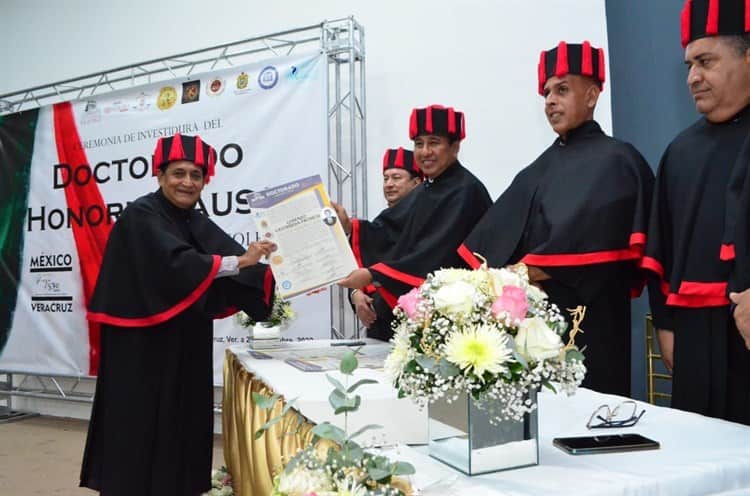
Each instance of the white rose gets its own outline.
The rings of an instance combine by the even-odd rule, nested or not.
[[[433,296],[435,309],[449,316],[461,317],[470,314],[473,308],[473,304],[476,290],[471,284],[462,281],[459,281],[442,286],[438,289]]]
[[[436,278],[443,284],[451,284],[460,281],[466,281],[470,277],[471,271],[464,269],[441,269],[435,273]]]
[[[330,481],[324,471],[319,469],[313,470],[298,466],[289,473],[283,472],[279,480],[278,491],[289,496],[303,496],[311,492],[319,492],[331,490],[332,488]]]
[[[539,317],[524,319],[515,338],[516,345],[518,352],[528,360],[537,362],[557,356],[563,344],[560,336],[549,328],[545,322]]]
[[[498,293],[501,293],[503,287],[507,285],[525,288],[526,285],[518,274],[506,269],[492,269],[491,274],[493,278],[495,287]]]

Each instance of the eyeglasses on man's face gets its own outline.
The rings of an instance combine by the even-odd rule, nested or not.
[[[594,411],[586,425],[587,429],[631,427],[635,425],[645,413],[645,409],[638,413],[636,401],[628,400],[620,403],[613,408],[606,404],[599,407]]]

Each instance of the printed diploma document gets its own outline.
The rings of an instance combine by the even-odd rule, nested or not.
[[[342,279],[358,267],[345,234],[322,183],[320,176],[316,175],[249,194],[250,207],[260,238],[275,242],[279,248],[268,257],[280,293],[283,298],[291,297],[329,285]]]

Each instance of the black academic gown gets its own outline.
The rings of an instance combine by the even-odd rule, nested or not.
[[[238,276],[215,279],[222,256],[242,254],[245,250],[197,210],[183,210],[173,206],[159,191],[140,198],[126,208],[111,231],[88,316],[89,320],[101,323],[101,357],[94,402],[81,473],[81,486],[100,491],[103,496],[194,496],[209,490],[213,436],[213,319],[242,309],[259,321],[268,315],[273,296],[273,279],[266,265],[244,268]]]
[[[485,187],[476,177],[456,161],[434,180],[426,180],[396,205],[385,210],[372,222],[353,219],[351,242],[354,254],[360,266],[369,268],[374,280],[372,288],[379,294],[373,302],[379,324],[367,335],[387,340],[391,337],[392,310],[399,296],[422,284],[427,274],[441,268],[466,266],[455,250],[492,203]]]
[[[734,265],[736,227],[747,223],[747,217],[738,216],[737,204],[745,178],[740,151],[750,132],[750,106],[733,118],[718,124],[701,119],[685,130],[672,141],[664,153],[658,171],[651,216],[648,243],[644,264],[654,275],[649,291],[655,327],[674,331],[674,361],[672,395],[672,407],[750,424],[750,358],[731,316],[727,297],[728,281]],[[738,285],[746,286],[747,282],[738,274]]]
[[[654,181],[651,169],[635,148],[605,135],[595,121],[589,121],[568,134],[565,140],[559,138],[530,165],[519,173],[459,249],[459,253],[473,266],[479,266],[478,254],[487,259],[489,266],[498,267],[519,262],[542,268],[552,278],[540,283],[550,299],[568,316],[565,310],[582,304],[587,307],[582,327],[584,333],[577,336],[576,343],[585,349],[587,373],[583,385],[602,392],[629,396],[631,352],[630,297],[642,289],[642,278],[637,266],[642,254],[649,206]]]

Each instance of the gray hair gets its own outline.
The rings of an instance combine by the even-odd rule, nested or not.
[[[750,50],[750,33],[744,33],[746,34],[733,35],[729,35],[721,36],[722,40],[730,46],[735,52],[738,57],[742,57],[746,55],[747,51]]]

